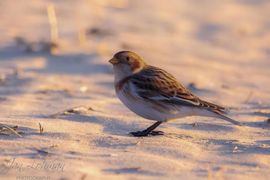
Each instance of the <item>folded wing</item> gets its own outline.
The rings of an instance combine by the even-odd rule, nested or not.
[[[227,111],[224,107],[211,103],[202,100],[193,94],[176,80],[172,75],[165,71],[156,67],[149,66],[143,70],[138,74],[133,75],[131,79],[131,83],[135,86],[136,92],[140,97],[150,101],[163,104],[166,103],[175,106],[189,106],[201,108],[204,108],[212,112],[219,114],[223,114]]]

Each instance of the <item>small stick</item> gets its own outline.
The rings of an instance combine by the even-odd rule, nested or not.
[[[5,128],[11,132],[12,133],[18,136],[18,137],[22,137],[19,133],[10,127],[2,124],[0,125]],[[3,130],[2,129],[2,131],[3,131]]]
[[[244,103],[248,103],[248,102],[251,98],[253,95],[253,91],[250,91],[245,101],[244,102]]]
[[[43,134],[44,130],[44,129],[40,123],[39,124],[39,128],[40,134]]]
[[[51,5],[48,5],[47,9],[47,13],[49,21],[50,27],[51,38],[51,42],[52,42],[56,43],[58,39],[58,31],[57,20],[55,10],[55,8],[53,4],[49,4]]]

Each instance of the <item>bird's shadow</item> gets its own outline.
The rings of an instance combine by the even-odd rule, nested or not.
[[[175,125],[181,129],[189,130],[206,131],[234,131],[235,128],[232,126],[224,125],[220,124],[216,124],[203,122],[199,122],[197,123],[184,123],[176,125],[175,123]]]
[[[107,132],[112,135],[124,136],[128,136],[129,131],[133,129],[134,129],[134,125],[136,126],[135,124],[131,123],[127,123],[120,120],[116,118],[109,118],[104,116],[98,115],[94,115],[74,114],[71,114],[67,115],[60,115],[55,118],[65,120],[78,122],[85,123],[92,123],[100,125],[103,127],[103,131]]]

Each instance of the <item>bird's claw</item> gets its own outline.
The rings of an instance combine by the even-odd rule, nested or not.
[[[164,135],[164,132],[162,131],[151,131],[149,134],[153,136]]]
[[[153,131],[149,132],[143,131],[137,131],[135,132],[130,132],[129,134],[133,135],[135,137],[140,137],[153,136],[164,135],[164,132],[160,131]]]

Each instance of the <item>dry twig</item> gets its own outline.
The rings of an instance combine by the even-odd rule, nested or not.
[[[39,124],[39,130],[40,134],[43,134],[44,130],[44,129],[40,123]]]
[[[16,131],[18,127],[18,126],[9,127],[9,126],[2,124],[0,124],[0,133],[6,134],[6,132],[11,133],[9,134],[13,134],[19,137],[23,137]]]

